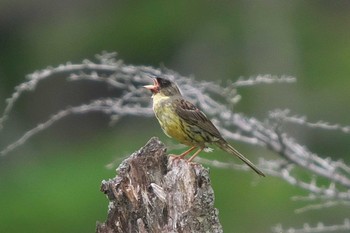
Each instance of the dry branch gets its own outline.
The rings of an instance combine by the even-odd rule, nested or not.
[[[147,144],[138,151],[134,153],[119,166],[118,170],[119,174],[113,179],[102,182],[101,191],[105,193],[110,201],[109,206],[107,220],[103,223],[98,223],[96,233],[111,233],[140,232],[144,233],[173,232],[222,232],[222,228],[219,222],[217,209],[214,208],[214,193],[210,181],[208,170],[195,163],[189,163],[185,160],[175,159],[166,155],[166,149],[163,143],[156,138],[152,138]]]

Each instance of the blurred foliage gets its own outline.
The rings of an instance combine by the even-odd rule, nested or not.
[[[308,116],[311,121],[324,120],[349,125],[349,91],[350,24],[349,1],[173,1],[66,1],[21,0],[21,1],[0,1],[0,108],[4,107],[6,98],[12,93],[14,86],[24,81],[25,75],[47,66],[54,66],[68,61],[79,62],[85,58],[90,59],[102,50],[117,51],[120,57],[127,63],[158,66],[162,64],[184,75],[194,75],[197,79],[214,80],[225,80],[265,73],[297,76],[298,84],[289,86],[276,85],[240,89],[243,99],[236,110],[262,118],[267,116],[268,109],[289,107],[293,112]],[[69,118],[54,126],[8,156],[0,159],[0,232],[93,232],[96,220],[104,220],[107,210],[107,201],[99,189],[100,181],[113,176],[114,172],[104,167],[116,157],[120,159],[141,147],[152,136],[159,136],[171,145],[170,140],[165,137],[154,119],[133,119],[123,120],[113,127],[108,127],[108,118],[98,115],[89,115]],[[320,213],[310,212],[297,215],[292,211],[303,203],[291,202],[290,197],[299,194],[298,190],[274,178],[257,179],[254,174],[223,170],[212,169],[211,174],[216,196],[216,203],[225,232],[269,232],[271,226],[280,223],[289,226],[300,226],[304,221],[316,224],[321,216],[332,213],[330,224],[337,223],[337,214],[334,209]],[[106,86],[79,84],[66,84],[63,76],[56,79],[42,83],[35,92],[23,96],[0,137],[1,145],[21,134],[60,109],[86,101],[99,95],[113,94]],[[350,148],[347,135],[328,133],[321,134],[317,131],[294,127],[290,133],[319,154],[347,160],[346,155]],[[244,154],[255,154],[268,157],[268,151],[239,145]],[[226,156],[215,152],[222,161]]]

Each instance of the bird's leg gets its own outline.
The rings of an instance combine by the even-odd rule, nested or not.
[[[189,160],[188,158],[188,162],[191,162],[202,150],[206,147],[202,147],[198,149],[190,158]]]
[[[194,146],[192,147],[178,156],[177,157],[181,159],[182,159],[197,147]]]

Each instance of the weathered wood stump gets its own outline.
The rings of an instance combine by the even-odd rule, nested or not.
[[[106,222],[97,224],[96,233],[115,233],[138,232],[142,233],[175,232],[208,232],[213,233],[218,232],[222,232],[222,228],[219,222],[217,209],[214,208],[214,193],[210,183],[209,172],[199,164],[193,163],[188,163],[186,160],[178,159],[166,155],[166,146],[156,138],[152,138],[147,144],[138,151],[132,154],[128,159],[124,160],[117,170],[119,174],[113,179],[102,182],[101,191],[105,193],[110,201],[108,209],[108,214]]]

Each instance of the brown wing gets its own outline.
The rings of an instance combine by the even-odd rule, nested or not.
[[[213,124],[206,116],[203,112],[198,109],[195,105],[184,99],[180,98],[175,100],[174,99],[175,109],[176,113],[185,121],[189,124],[191,125],[195,125],[213,136],[218,138],[219,139],[223,138],[222,137],[220,133],[216,127]]]

